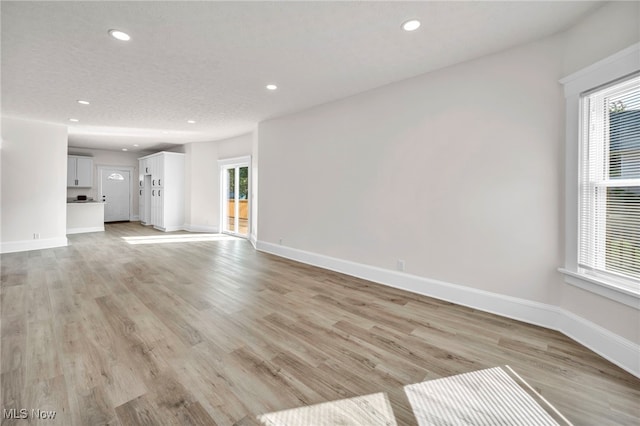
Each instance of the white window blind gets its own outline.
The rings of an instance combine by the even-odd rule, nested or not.
[[[580,163],[579,226],[578,257],[579,266],[587,272],[608,278],[637,287],[640,280],[640,76],[636,76],[583,96]]]

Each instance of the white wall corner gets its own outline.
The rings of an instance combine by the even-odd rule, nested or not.
[[[255,234],[251,234],[249,240],[252,245],[255,248],[253,249],[257,249],[257,238]]]
[[[131,221],[140,221],[140,216],[138,215],[135,215],[131,216],[130,222]]]
[[[547,328],[559,331],[597,353],[635,376],[640,378],[640,346],[621,337],[595,324],[557,306],[517,298],[399,272],[322,255],[262,241],[257,241],[254,247],[258,250],[303,263],[346,274],[396,288],[431,297]]]
[[[10,253],[44,249],[62,247],[69,245],[66,237],[60,237],[58,238],[32,240],[27,240],[7,242],[2,242],[0,246],[0,253]]]

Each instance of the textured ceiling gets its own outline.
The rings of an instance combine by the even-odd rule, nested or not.
[[[2,114],[69,125],[70,146],[140,150],[159,144],[217,140],[251,131],[258,122],[340,98],[527,42],[565,29],[601,4],[592,2],[13,2],[1,1],[1,48]],[[422,21],[421,28],[411,34],[400,29],[401,22],[414,17]],[[113,27],[128,32],[133,40],[119,43],[106,34]],[[276,83],[280,89],[273,92],[264,89],[267,83]],[[87,106],[77,104],[78,98],[92,102]],[[81,120],[70,124],[69,118]]]

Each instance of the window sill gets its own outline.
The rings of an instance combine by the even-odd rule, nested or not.
[[[640,289],[636,290],[624,287],[598,277],[593,276],[578,272],[568,270],[560,267],[558,270],[565,275],[564,281],[569,284],[621,303],[640,310]]]

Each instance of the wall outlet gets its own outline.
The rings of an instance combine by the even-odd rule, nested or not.
[[[40,239],[40,234],[38,233],[34,233],[33,235],[33,239]]]
[[[279,245],[282,245],[283,243],[283,238],[281,238],[283,237],[279,238]]]
[[[405,260],[398,259],[396,267],[398,271],[404,271],[405,269]]]

